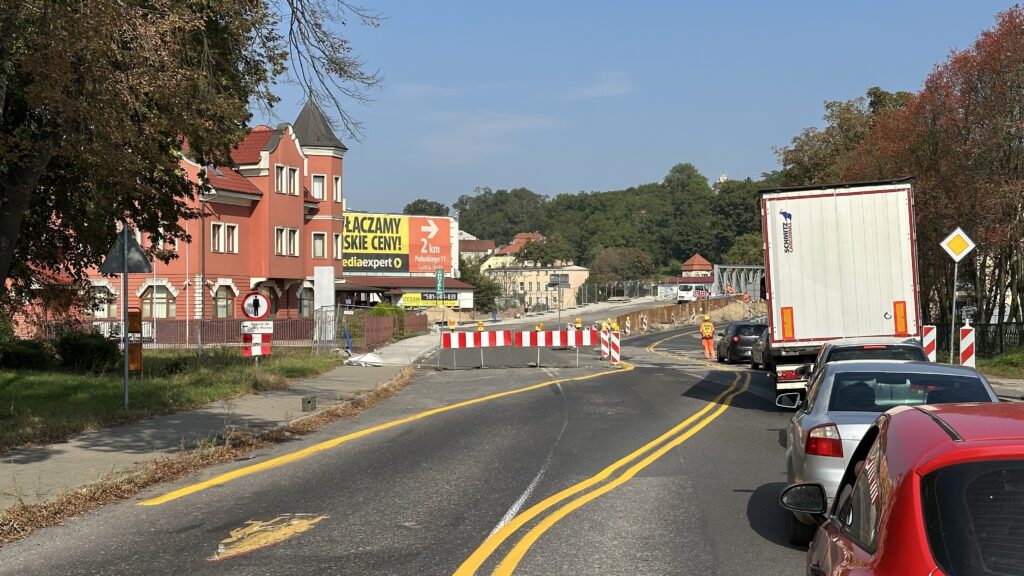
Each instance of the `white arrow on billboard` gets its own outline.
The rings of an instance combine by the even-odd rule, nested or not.
[[[432,219],[428,219],[428,226],[421,226],[421,231],[428,233],[428,239],[433,239],[439,230],[439,228],[436,224]]]

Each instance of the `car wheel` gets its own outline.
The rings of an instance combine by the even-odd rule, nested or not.
[[[750,365],[752,370],[756,370],[759,369],[759,364],[753,360],[753,356],[751,359]]]
[[[805,524],[792,515],[790,515],[790,543],[794,545],[803,546],[807,546],[813,539],[818,526]]]

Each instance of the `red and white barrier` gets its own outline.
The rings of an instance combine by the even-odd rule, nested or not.
[[[628,316],[625,321],[624,332],[627,337],[631,335],[631,320]]]
[[[620,362],[620,334],[617,330],[611,333],[610,340],[610,350],[611,364],[616,367]]]
[[[641,317],[641,328],[642,332],[647,332],[649,328],[648,319],[646,315],[646,314]]]
[[[930,362],[936,362],[937,358],[936,339],[936,326],[924,325],[922,333],[922,344],[926,355]]]
[[[242,334],[244,345],[242,351],[244,357],[255,357],[271,355],[271,348],[270,344],[272,336],[271,334]]]
[[[442,333],[442,349],[448,349],[482,348],[493,347],[513,346],[513,341],[511,331],[486,331],[482,332],[452,332]]]
[[[609,330],[600,330],[600,351],[601,359],[606,359],[609,355]]]
[[[964,366],[975,367],[975,331],[973,327],[968,326],[960,328],[960,364]]]

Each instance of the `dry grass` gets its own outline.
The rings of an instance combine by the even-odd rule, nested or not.
[[[415,369],[407,367],[390,381],[365,394],[325,409],[314,414],[257,436],[247,432],[229,432],[219,440],[202,443],[194,449],[181,452],[114,473],[86,486],[66,491],[50,501],[30,504],[20,503],[0,512],[0,547],[25,537],[37,530],[47,527],[61,525],[68,519],[83,515],[99,507],[129,498],[151,486],[180,479],[204,468],[246,457],[258,450],[287,440],[294,435],[305,435],[317,431],[326,425],[357,414],[394,395],[408,384],[415,375]]]

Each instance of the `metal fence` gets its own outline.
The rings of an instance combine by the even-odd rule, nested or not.
[[[636,280],[620,281],[607,283],[585,282],[576,292],[576,306],[605,301],[617,298],[636,298],[645,297],[656,293],[656,284],[649,280]]]
[[[340,306],[319,308],[314,314],[312,335],[313,345],[316,351],[323,352],[339,349],[346,349],[355,352],[364,352],[372,350],[395,339],[425,333],[429,330],[427,315],[418,313],[389,316],[372,316],[369,309],[356,309]]]
[[[975,330],[975,345],[976,355],[980,357],[990,357],[1024,347],[1024,323],[1005,323],[1001,325],[995,323],[991,324],[973,324],[972,326]],[[936,325],[936,341],[941,360],[943,353],[948,359],[950,340],[950,325]],[[959,338],[957,337],[954,343],[954,352],[959,352]]]

